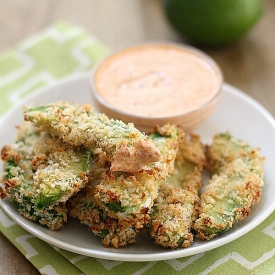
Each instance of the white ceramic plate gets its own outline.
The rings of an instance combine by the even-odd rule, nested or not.
[[[154,245],[152,240],[146,235],[139,237],[137,244],[117,249],[111,248],[106,248],[101,245],[100,239],[87,231],[87,227],[81,224],[76,220],[69,220],[68,224],[62,229],[58,231],[50,231],[45,227],[33,222],[31,222],[19,215],[15,207],[6,199],[0,202],[2,208],[13,220],[26,230],[41,239],[60,248],[80,254],[104,259],[124,261],[155,261],[188,256],[207,251],[226,244],[236,239],[245,234],[254,228],[270,215],[275,208],[275,202],[274,198],[275,188],[275,171],[274,167],[275,159],[275,123],[273,117],[259,104],[254,100],[237,89],[227,84],[224,84],[220,105],[210,118],[194,132],[200,135],[204,142],[210,142],[214,134],[220,132],[228,131],[235,136],[248,141],[254,146],[262,148],[262,155],[266,156],[265,169],[265,185],[260,203],[256,205],[248,217],[234,226],[231,230],[217,237],[210,241],[203,241],[195,240],[192,247],[184,249],[168,250]],[[0,149],[5,144],[12,143],[16,134],[16,130],[14,126],[20,124],[22,120],[22,106],[29,106],[48,103],[59,100],[74,101],[78,103],[92,102],[91,94],[88,77],[84,76],[79,78],[64,82],[32,96],[24,101],[5,116],[0,123]]]

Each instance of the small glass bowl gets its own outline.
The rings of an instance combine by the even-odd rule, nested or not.
[[[174,44],[145,44],[127,48],[121,51],[115,52],[99,63],[92,72],[91,80],[92,94],[95,106],[100,113],[105,113],[108,117],[121,120],[127,123],[134,123],[135,127],[144,132],[150,133],[156,125],[163,125],[167,123],[179,125],[187,132],[189,132],[193,130],[210,116],[217,106],[220,100],[221,91],[223,80],[223,75],[218,65],[213,59],[203,52],[193,47]],[[211,97],[208,100],[198,107],[190,111],[181,113],[174,115],[156,116],[138,115],[130,112],[126,112],[118,107],[114,106],[103,97],[98,89],[98,84],[95,80],[98,72],[103,67],[113,58],[120,58],[121,54],[125,54],[131,56],[131,51],[135,51],[138,49],[146,49],[146,47],[155,47],[157,48],[162,47],[173,50],[174,49],[181,50],[198,58],[208,66],[209,70],[212,70],[213,74],[213,80],[217,83]],[[173,64],[167,55],[167,62]],[[152,108],[152,105],[149,105],[145,108]],[[127,71],[127,66],[122,69]],[[109,78],[107,74],[105,78]]]

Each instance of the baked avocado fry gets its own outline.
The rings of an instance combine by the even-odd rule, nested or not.
[[[150,135],[150,137],[156,145],[160,152],[162,157],[160,161],[152,164],[150,168],[137,173],[113,172],[107,171],[102,177],[101,183],[95,186],[95,203],[108,214],[108,216],[119,219],[132,219],[132,215],[146,220],[149,212],[158,194],[158,190],[159,186],[174,169],[174,163],[178,149],[184,135],[182,131],[178,126],[168,124],[161,127],[156,127],[154,133]]]
[[[42,209],[60,202],[65,202],[74,194],[84,187],[88,181],[90,176],[90,171],[91,153],[82,147],[72,147],[71,145],[63,143],[60,139],[50,136],[44,132],[40,139],[38,139],[33,149],[34,155],[32,162],[32,168],[35,172],[33,178],[34,186],[36,194],[33,200],[37,209]]]
[[[168,248],[172,248],[173,249],[181,247],[183,248],[188,247],[193,243],[193,235],[191,231],[194,222],[198,214],[198,203],[199,199],[198,194],[199,190],[202,185],[202,171],[205,161],[204,148],[198,136],[191,135],[190,138],[186,138],[179,149],[176,160],[174,173],[164,182],[160,185],[159,194],[155,202],[150,216],[152,220],[148,225],[148,230],[155,244]]]
[[[152,181],[149,174],[147,180],[142,184],[138,183],[135,189],[132,185],[136,182],[131,179],[137,175],[127,175],[120,174],[118,178],[109,178],[110,181],[108,186],[106,186],[106,173],[108,173],[108,162],[103,154],[96,155],[91,170],[93,180],[88,185],[69,201],[70,216],[78,218],[81,223],[88,225],[91,231],[102,238],[102,242],[104,246],[112,246],[117,248],[131,243],[135,243],[138,235],[145,229],[145,225],[150,221],[149,213],[154,199],[157,195],[160,182],[165,177],[174,170],[174,162],[180,141],[183,137],[182,131],[177,127],[173,125],[167,125],[156,128],[156,131],[150,136],[154,141],[161,152],[163,152],[163,166],[164,170],[159,171],[157,168],[157,173],[162,173],[162,176],[156,181]],[[101,192],[105,187],[106,197],[110,195],[110,187],[115,192],[116,196],[114,195],[110,198],[119,198],[126,195],[130,198],[127,207],[124,209],[120,201],[113,201],[107,204],[107,208],[101,201],[98,205],[98,186]],[[121,178],[129,178],[128,182],[131,182],[130,188],[126,185],[120,186],[121,182]],[[136,202],[140,204],[132,206],[131,203]],[[100,195],[104,198],[104,193]],[[146,205],[142,204],[146,201]]]
[[[126,124],[121,121],[113,120],[102,114],[95,114],[89,104],[78,106],[65,103],[58,103],[26,109],[24,113],[25,120],[30,121],[44,130],[56,135],[65,142],[78,146],[83,145],[95,154],[105,153],[109,160],[110,164],[110,168],[102,177],[101,183],[96,186],[96,193],[95,198],[97,205],[105,211],[110,217],[121,219],[128,215],[137,214],[146,214],[153,204],[153,201],[156,197],[159,184],[166,178],[168,171],[175,158],[177,147],[183,134],[179,127],[175,126],[166,126],[161,128],[162,134],[170,138],[163,137],[162,141],[157,144],[149,137],[139,131],[131,124]],[[162,153],[160,149],[165,149]]]
[[[160,160],[161,156],[159,151],[149,137],[135,128],[132,123],[126,124],[119,120],[109,119],[106,115],[93,112],[93,109],[88,103],[80,106],[62,102],[24,109],[24,119],[31,122],[49,132],[59,137],[65,142],[69,143],[75,146],[79,146],[83,145],[90,150],[97,151],[99,150],[105,152],[110,159],[112,172],[118,171],[129,172],[137,172],[148,168],[148,164],[156,162]]]
[[[95,204],[94,199],[94,185],[91,183],[84,187],[76,196],[72,198],[68,201],[69,215],[74,218],[78,218],[81,223],[88,226],[88,230],[92,232],[95,235],[100,237],[102,244],[106,247],[112,246],[112,247],[116,248],[130,244],[136,242],[136,238],[141,232],[143,228],[143,224],[135,222],[137,221],[133,219],[124,220],[126,219],[117,219],[110,217],[101,209]]]
[[[46,133],[35,127],[31,123],[25,122],[19,128],[18,136],[16,140],[13,144],[4,146],[1,151],[1,158],[3,162],[3,172],[2,181],[5,187],[2,191],[1,197],[7,196],[17,207],[19,212],[25,217],[31,220],[38,221],[42,224],[46,224],[51,229],[57,229],[62,226],[67,219],[67,209],[65,206],[65,201],[84,186],[89,179],[89,155],[85,150],[78,148],[71,149],[72,146],[63,144],[59,139],[53,138]]]
[[[64,203],[58,204],[50,208],[48,207],[42,210],[36,209],[33,200],[33,179],[34,173],[32,169],[32,165],[33,153],[31,149],[37,138],[39,138],[40,134],[39,130],[25,124],[20,127],[20,129],[17,140],[14,144],[4,146],[1,151],[1,158],[3,161],[3,174],[1,180],[4,184],[6,190],[2,189],[1,198],[5,198],[6,196],[14,203],[18,210],[18,212],[26,218],[32,221],[38,221],[42,224],[47,226],[52,230],[57,230],[65,224],[67,220],[67,209]]]
[[[261,194],[261,188],[263,185],[263,166],[264,158],[261,156],[258,148],[252,148],[247,142],[234,138],[228,133],[222,133],[214,136],[212,144],[207,149],[208,167],[214,174],[206,187],[204,192],[201,196],[201,201],[200,214],[194,225],[198,238],[209,240],[218,234],[232,228],[233,224],[247,217],[254,205],[259,202]]]
[[[206,146],[206,151],[208,160],[207,161],[207,167],[213,174],[217,174],[223,168],[226,163],[228,163],[237,158],[242,158],[253,167],[254,173],[258,174],[258,175],[262,180],[264,171],[263,172],[263,167],[264,157],[260,156],[260,152],[259,148],[254,148],[247,142],[240,139],[233,137],[230,133],[226,132],[224,133],[216,134],[213,138],[212,144],[210,146]],[[246,157],[250,154],[255,154],[255,157]]]
[[[141,232],[143,227],[143,223],[138,223],[136,218],[128,219],[116,219],[108,216],[105,212],[96,205],[94,197],[95,195],[95,186],[101,182],[101,174],[106,172],[109,168],[108,163],[104,154],[94,155],[94,161],[91,170],[92,181],[91,181],[78,193],[68,201],[69,215],[74,218],[78,218],[81,223],[88,226],[88,230],[97,236],[99,236],[103,245],[107,247],[111,246],[116,248],[136,242],[136,238]]]

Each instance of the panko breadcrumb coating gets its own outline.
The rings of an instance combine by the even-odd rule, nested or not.
[[[136,238],[141,232],[144,226],[144,224],[137,221],[135,217],[131,219],[116,219],[108,216],[105,212],[96,205],[94,195],[95,197],[95,186],[100,183],[102,174],[104,174],[109,167],[108,162],[104,153],[94,156],[94,163],[91,170],[92,180],[76,195],[68,201],[69,215],[74,218],[78,218],[81,223],[87,225],[89,231],[101,238],[102,244],[106,247],[112,246],[116,248],[136,242]]]
[[[70,216],[78,218],[81,223],[88,225],[91,231],[102,238],[102,243],[106,246],[111,246],[115,247],[124,246],[128,244],[136,242],[136,238],[144,229],[150,220],[149,214],[155,198],[158,192],[158,185],[150,189],[147,187],[152,184],[149,177],[143,185],[139,184],[132,190],[131,186],[124,185],[120,182],[116,181],[116,189],[114,189],[114,179],[111,186],[106,186],[106,173],[108,170],[108,163],[106,158],[102,154],[95,156],[94,163],[92,170],[92,176],[93,180],[69,202]],[[166,169],[162,171],[163,175],[162,182],[168,174],[173,172],[174,168],[174,162],[179,144],[183,134],[175,125],[166,125],[162,127],[157,127],[155,132],[150,136],[155,142],[160,151],[163,152],[163,159]],[[124,207],[116,201],[112,201],[107,208],[98,203],[97,199],[99,186],[105,188],[106,196],[110,194],[110,188],[113,188],[117,197],[122,196],[131,198],[126,209],[121,208]],[[139,195],[144,193],[148,200],[150,197],[150,204],[144,206],[144,211],[135,212],[131,204],[137,203],[142,203],[143,198]],[[121,178],[125,177],[127,179],[128,175],[121,174]],[[138,177],[138,175],[132,175],[129,177]],[[151,193],[146,194],[149,190]],[[128,208],[131,211],[127,212]],[[137,197],[135,198],[135,193]]]
[[[192,135],[182,143],[182,144],[177,155],[174,172],[166,181],[162,183],[159,189],[159,194],[154,204],[151,215],[150,214],[152,220],[148,226],[149,233],[154,240],[155,244],[168,248],[176,249],[180,247],[185,248],[191,246],[193,239],[193,235],[191,231],[194,221],[197,217],[198,211],[198,203],[199,199],[198,194],[199,190],[202,185],[202,171],[205,161],[204,148],[198,136]]]
[[[209,240],[218,234],[232,228],[233,224],[247,217],[254,205],[259,202],[261,194],[261,188],[263,185],[263,165],[264,159],[260,154],[258,148],[252,148],[247,142],[234,138],[228,133],[214,135],[212,145],[207,148],[207,153],[209,169],[215,173],[201,196],[201,201],[200,214],[194,225],[198,238]]]
[[[228,133],[216,134],[211,145],[204,146],[197,135],[185,136],[181,128],[174,125],[157,126],[154,133],[148,136],[136,129],[133,124],[126,124],[121,121],[110,119],[103,114],[94,113],[90,104],[78,105],[59,102],[52,104],[24,109],[25,122],[19,127],[19,132],[15,142],[2,148],[3,173],[1,181],[0,194],[1,200],[7,196],[15,205],[21,215],[32,221],[37,221],[55,231],[66,224],[68,211],[71,217],[79,219],[81,223],[87,225],[89,230],[100,237],[104,246],[120,247],[136,242],[137,236],[147,230],[157,245],[172,249],[189,247],[193,241],[193,232],[198,238],[209,240],[218,234],[232,228],[233,224],[245,218],[250,212],[252,207],[260,200],[263,183],[263,159],[258,148],[253,148],[246,142],[235,138]],[[199,198],[199,191],[202,185],[202,171],[204,167],[212,172],[212,177],[202,194]]]
[[[151,165],[150,169],[135,173],[112,172],[108,171],[103,175],[100,184],[95,186],[95,198],[96,204],[108,214],[108,216],[119,219],[131,219],[133,214],[140,218],[145,217],[147,221],[147,214],[152,206],[158,194],[158,190],[159,186],[174,169],[174,163],[178,149],[184,135],[181,129],[175,125],[165,125],[161,127],[156,127],[155,132],[149,136],[154,142],[161,153],[162,157],[160,161]]]
[[[138,216],[142,219],[146,217],[148,210],[152,207],[153,202],[157,195],[159,184],[165,179],[173,165],[175,159],[177,148],[183,135],[182,130],[175,125],[171,126],[166,125],[157,130],[169,138],[157,144],[150,138],[136,129],[132,124],[126,124],[121,121],[113,120],[102,114],[94,113],[91,106],[87,104],[81,106],[65,103],[58,103],[26,109],[24,112],[24,118],[61,139],[65,142],[78,146],[83,145],[95,154],[105,153],[110,163],[110,167],[104,174],[100,183],[95,188],[95,203],[111,217],[119,219],[132,219],[132,215]]]
[[[35,127],[30,122],[25,122],[19,128],[19,132],[16,141],[12,144],[4,146],[1,151],[1,158],[3,162],[3,170],[2,181],[5,188],[2,192],[1,197],[7,196],[17,207],[19,212],[25,217],[31,220],[38,221],[42,224],[46,224],[51,229],[57,229],[63,225],[67,219],[67,209],[64,204],[72,195],[80,190],[89,181],[89,153],[80,148],[74,148],[70,145],[64,144],[61,140],[51,137],[40,129]]]
[[[95,113],[90,104],[85,104],[80,106],[63,102],[30,108],[24,110],[24,120],[33,122],[37,126],[41,127],[45,130],[59,137],[65,142],[69,143],[75,146],[83,145],[91,150],[101,150],[106,153],[110,159],[111,165],[111,171],[136,172],[148,168],[147,165],[160,160],[161,156],[159,151],[151,140],[143,133],[136,129],[132,123],[126,124],[119,120],[109,119],[106,115],[99,113]]]

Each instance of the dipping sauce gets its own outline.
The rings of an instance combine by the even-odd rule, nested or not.
[[[202,52],[191,47],[185,47],[172,44],[147,44],[128,48],[113,54],[103,61],[96,69],[93,75],[93,88],[97,99],[101,105],[104,105],[103,111],[109,115],[107,109],[113,109],[111,115],[115,114],[114,118],[126,120],[124,115],[128,114],[139,119],[158,119],[170,117],[176,117],[193,112],[207,105],[218,95],[221,88],[222,79],[222,75],[218,66],[212,59]]]

